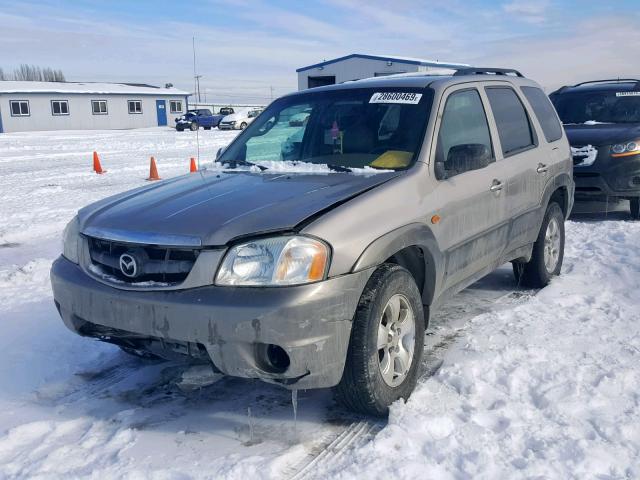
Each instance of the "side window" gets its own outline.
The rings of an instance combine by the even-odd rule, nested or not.
[[[129,114],[142,114],[142,102],[139,100],[128,100],[128,110]]]
[[[51,100],[52,115],[56,116],[63,115],[69,115],[69,109],[67,100]]]
[[[533,131],[527,114],[525,108],[513,89],[506,87],[487,87],[486,92],[494,115],[502,148],[502,151],[505,156],[516,153],[531,146],[535,143]]]
[[[17,100],[15,101],[10,101],[11,116],[30,116],[29,103],[27,100]]]
[[[467,171],[483,168],[489,165],[494,159],[491,138],[485,111],[478,91],[473,89],[456,92],[450,95],[447,100],[444,109],[437,141],[436,156],[436,174],[439,179],[449,178]]]
[[[554,108],[550,100],[544,92],[540,88],[523,86],[521,90],[530,104],[541,126],[547,142],[553,142],[559,140],[562,136],[562,127],[559,122]]]

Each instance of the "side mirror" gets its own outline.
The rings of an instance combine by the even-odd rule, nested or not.
[[[485,144],[460,144],[450,148],[447,156],[446,167],[447,172],[455,174],[463,173],[467,171],[480,169],[484,168],[490,164],[492,160],[492,155],[490,150]]]
[[[448,174],[446,170],[445,163],[441,161],[436,161],[434,166],[435,174],[437,180],[445,180],[448,178]]]

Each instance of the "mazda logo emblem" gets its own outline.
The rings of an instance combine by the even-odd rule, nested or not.
[[[131,254],[125,253],[120,256],[119,261],[119,266],[122,273],[124,275],[127,277],[132,278],[136,277],[138,273],[138,265],[136,259]]]

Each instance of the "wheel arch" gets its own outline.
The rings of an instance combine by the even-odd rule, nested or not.
[[[567,173],[562,174],[557,176],[551,181],[547,185],[544,192],[542,205],[544,212],[550,203],[554,201],[558,203],[563,212],[565,219],[569,217],[573,206],[574,184],[572,177]]]
[[[362,253],[352,268],[353,272],[376,266],[385,263],[393,263],[404,267],[412,274],[421,293],[423,305],[431,305],[438,289],[439,274],[444,263],[442,253],[438,247],[436,239],[430,229],[424,225],[418,224],[411,224],[392,231],[374,240]]]

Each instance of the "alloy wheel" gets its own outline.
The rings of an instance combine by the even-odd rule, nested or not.
[[[395,294],[388,301],[384,309],[378,326],[377,345],[379,365],[380,372],[385,383],[391,387],[395,387],[403,383],[411,367],[414,355],[415,335],[416,326],[414,313],[408,300],[404,295]]]

